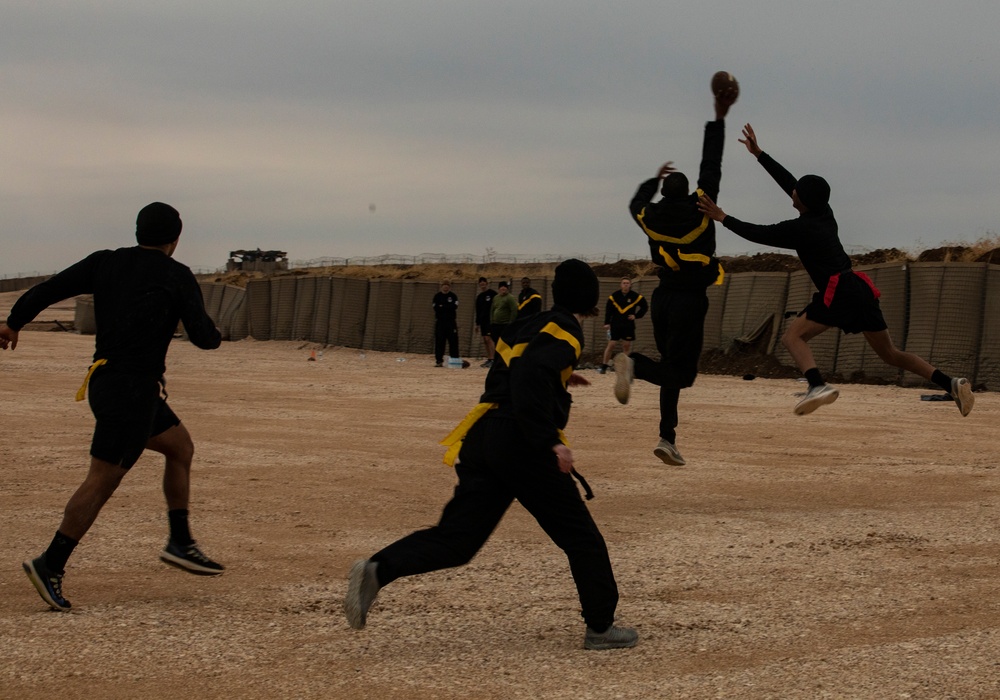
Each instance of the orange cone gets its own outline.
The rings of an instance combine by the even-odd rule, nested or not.
[[[317,359],[315,350],[312,350],[308,359],[308,361],[316,361]]]

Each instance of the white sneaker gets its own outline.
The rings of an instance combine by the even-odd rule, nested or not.
[[[951,386],[951,394],[963,417],[968,415],[974,407],[975,399],[972,389],[971,383],[965,378],[953,378]]]
[[[673,466],[684,466],[686,462],[674,444],[662,438],[658,445],[653,451],[654,455],[660,459],[665,464]]]
[[[827,384],[811,387],[803,398],[799,401],[794,408],[795,415],[805,415],[811,413],[821,406],[827,404],[834,402],[839,396],[839,390]]]
[[[634,375],[634,360],[624,353],[620,353],[613,359],[613,365],[616,376],[614,391],[616,399],[622,404],[627,404],[630,396],[630,390]]]

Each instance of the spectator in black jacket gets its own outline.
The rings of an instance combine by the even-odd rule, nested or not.
[[[0,324],[0,349],[16,349],[20,330],[51,304],[79,294],[93,294],[97,329],[94,360],[76,400],[82,400],[89,387],[89,402],[96,421],[90,452],[90,469],[84,481],[66,505],[63,520],[46,552],[22,566],[44,601],[55,610],[68,611],[72,606],[61,592],[66,561],[124,477],[146,448],[165,455],[163,487],[167,503],[170,536],[159,558],[167,564],[201,575],[220,575],[225,568],[204,555],[190,535],[188,513],[193,442],[187,430],[166,402],[164,374],[166,350],[181,320],[193,344],[204,349],[218,348],[222,337],[205,310],[200,287],[189,269],[172,259],[183,224],[176,209],[156,202],[141,209],[137,219],[137,247],[98,251],[24,293],[14,305],[5,324]]]
[[[566,387],[590,383],[574,371],[584,346],[580,319],[597,313],[599,287],[597,277],[586,263],[567,259],[556,268],[552,291],[555,304],[551,310],[515,321],[502,335],[478,405],[442,444],[450,446],[445,462],[455,466],[459,482],[437,525],[411,534],[352,566],[344,607],[350,626],[359,629],[365,626],[369,610],[380,588],[401,577],[464,565],[477,553],[516,498],[567,555],[587,627],[583,641],[586,649],[608,649],[634,646],[639,636],[634,630],[613,624],[619,594],[605,543],[574,483],[574,456],[562,434],[568,420],[572,398]]]
[[[633,376],[660,386],[660,441],[652,452],[667,465],[684,465],[685,461],[676,446],[677,408],[681,389],[692,386],[696,378],[703,341],[705,317],[708,309],[707,286],[722,283],[723,270],[715,254],[715,223],[698,210],[698,197],[706,193],[715,198],[719,193],[725,128],[724,119],[737,96],[734,90],[716,96],[714,105],[716,120],[706,123],[697,190],[690,193],[688,179],[668,162],[660,168],[657,176],[641,184],[630,204],[632,217],[647,236],[652,259],[658,266],[659,285],[652,294],[651,316],[655,342],[660,355],[659,362],[639,353],[615,356],[615,395],[622,404],[628,401]],[[663,199],[653,203],[659,185]]]
[[[452,290],[450,280],[443,280],[439,292],[435,294],[432,303],[435,315],[435,367],[443,367],[444,352],[446,341],[449,349],[449,357],[459,358],[459,342],[457,324],[458,297]]]
[[[824,382],[807,342],[830,328],[840,328],[846,333],[863,333],[867,342],[885,363],[913,373],[935,383],[951,395],[964,417],[973,409],[974,399],[970,382],[964,378],[951,378],[915,354],[898,349],[893,344],[878,302],[879,292],[867,275],[852,270],[852,264],[839,239],[838,226],[829,203],[830,188],[825,179],[815,175],[807,175],[797,179],[759,147],[753,128],[747,123],[740,141],[790,197],[799,217],[771,225],[758,225],[744,222],[726,214],[707,193],[701,197],[700,207],[703,212],[741,237],[756,243],[795,250],[817,289],[811,302],[786,329],[781,341],[809,382],[809,390],[793,409],[796,414],[805,415],[837,399],[840,391]]]
[[[618,342],[622,342],[622,352],[627,355],[631,352],[631,345],[635,338],[636,329],[635,320],[643,317],[648,309],[648,304],[642,295],[631,289],[631,278],[623,277],[620,282],[620,289],[612,293],[607,300],[605,308],[604,326],[608,336],[608,343],[605,349],[602,363],[598,369],[599,373],[604,374],[607,370],[609,362]]]

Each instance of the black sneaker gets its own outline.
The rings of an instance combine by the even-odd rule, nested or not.
[[[343,608],[350,626],[355,629],[361,629],[365,627],[369,609],[377,597],[380,587],[378,583],[376,572],[377,563],[366,559],[354,563],[349,574],[348,588],[345,598]]]
[[[602,364],[598,366],[597,370],[598,374],[606,374],[606,373],[608,369],[608,365],[606,364]]]
[[[618,626],[613,624],[602,633],[597,633],[587,626],[584,643],[584,648],[588,650],[604,650],[634,647],[637,643],[639,635],[635,629]]]
[[[167,545],[160,555],[160,560],[167,564],[198,575],[218,575],[224,573],[225,567],[204,555],[194,542],[185,546],[178,545],[169,540]]]
[[[62,596],[61,585],[64,574],[55,572],[47,567],[44,555],[22,564],[24,570],[41,597],[49,606],[58,611],[70,611],[71,603]]]

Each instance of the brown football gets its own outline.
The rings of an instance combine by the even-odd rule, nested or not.
[[[714,95],[718,96],[729,88],[735,89],[737,97],[739,94],[739,85],[733,74],[725,71],[719,71],[714,74],[711,81],[711,88]]]

